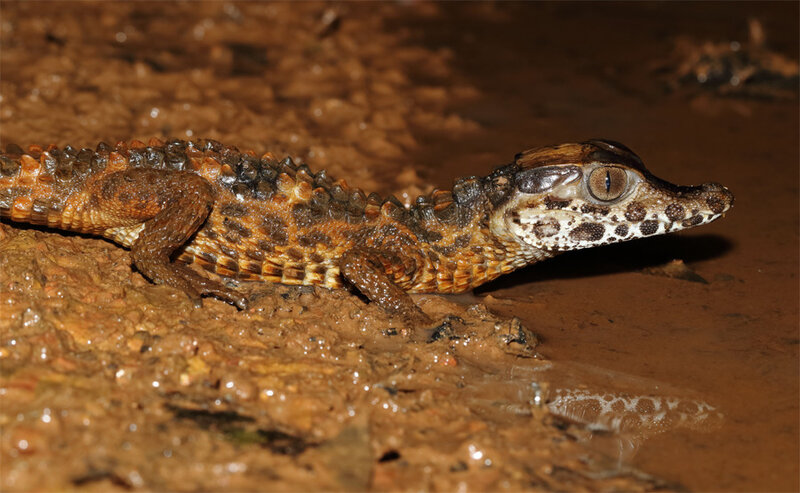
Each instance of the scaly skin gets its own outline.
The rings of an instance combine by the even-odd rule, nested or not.
[[[193,262],[224,277],[340,288],[346,281],[389,312],[406,318],[413,325],[430,321],[406,293],[453,293],[465,291],[513,270],[563,252],[689,228],[715,220],[732,207],[733,195],[718,183],[680,188],[650,175],[636,155],[622,145],[608,141],[592,141],[525,151],[486,177],[470,177],[457,180],[452,191],[436,190],[407,209],[393,196],[386,199],[348,187],[343,180],[335,181],[323,170],[315,175],[306,166],[240,151],[209,140],[163,142],[153,139],[146,145],[141,142],[119,143],[113,148],[102,142],[96,150],[31,146],[25,151],[12,144],[0,156],[0,218],[106,237],[130,249],[134,265],[151,280],[181,289],[199,305],[201,295],[212,295],[244,308],[248,300],[242,295],[185,267]]]

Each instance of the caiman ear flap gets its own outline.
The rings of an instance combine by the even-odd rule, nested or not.
[[[581,178],[582,173],[579,167],[570,165],[564,165],[560,166],[548,166],[529,169],[518,172],[515,178],[515,183],[517,187],[521,192],[533,194],[546,192],[559,185],[565,184]]]

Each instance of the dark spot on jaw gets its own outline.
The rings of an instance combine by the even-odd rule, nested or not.
[[[625,216],[628,221],[635,222],[639,222],[645,219],[646,215],[646,209],[639,203],[635,202],[630,204],[629,204],[625,213]]]
[[[683,219],[685,215],[685,211],[684,207],[676,203],[672,203],[666,207],[665,212],[666,216],[672,221],[678,221]]]
[[[309,259],[312,262],[320,264],[324,262],[325,258],[321,255],[315,252],[310,254]]]
[[[711,196],[706,199],[706,203],[713,213],[717,214],[721,214],[725,210],[725,206],[724,201],[719,198],[715,196]]]
[[[654,220],[648,220],[643,222],[639,225],[639,229],[643,235],[650,235],[654,234],[658,231],[659,227],[659,222]]]
[[[696,226],[702,223],[704,218],[700,215],[695,215],[681,222],[681,225],[685,228]]]
[[[605,231],[605,226],[598,223],[582,223],[570,232],[569,235],[570,239],[577,241],[588,241],[592,242],[597,241],[603,238]]]
[[[629,231],[629,229],[627,225],[621,224],[622,225],[618,225],[615,229],[615,235],[622,238],[627,236]]]

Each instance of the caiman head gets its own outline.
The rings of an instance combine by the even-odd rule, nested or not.
[[[497,170],[487,178],[493,207],[490,217],[490,227],[495,235],[519,242],[522,246],[554,254],[560,252],[591,247],[677,231],[709,223],[723,215],[733,206],[733,194],[720,184],[708,183],[697,186],[678,186],[657,178],[646,169],[638,156],[621,144],[604,140],[593,140],[582,143],[561,145],[525,151],[517,155],[515,163]]]

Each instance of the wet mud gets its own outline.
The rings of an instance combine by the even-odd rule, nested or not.
[[[397,321],[351,292],[241,282],[253,305],[244,311],[210,298],[197,310],[181,291],[151,284],[130,267],[129,252],[103,240],[4,222],[0,224],[0,487],[5,490],[449,490],[798,490],[798,447],[798,195],[797,4],[435,4],[41,3],[0,3],[0,143],[82,145],[154,137],[203,138],[292,158],[346,179],[350,184],[406,200],[465,175],[483,175],[525,148],[597,137],[619,140],[635,150],[655,174],[680,184],[720,181],[736,194],[735,208],[725,218],[697,230],[563,255],[500,278],[473,293],[459,296],[415,295],[424,312],[445,323],[427,339],[412,338]]]

